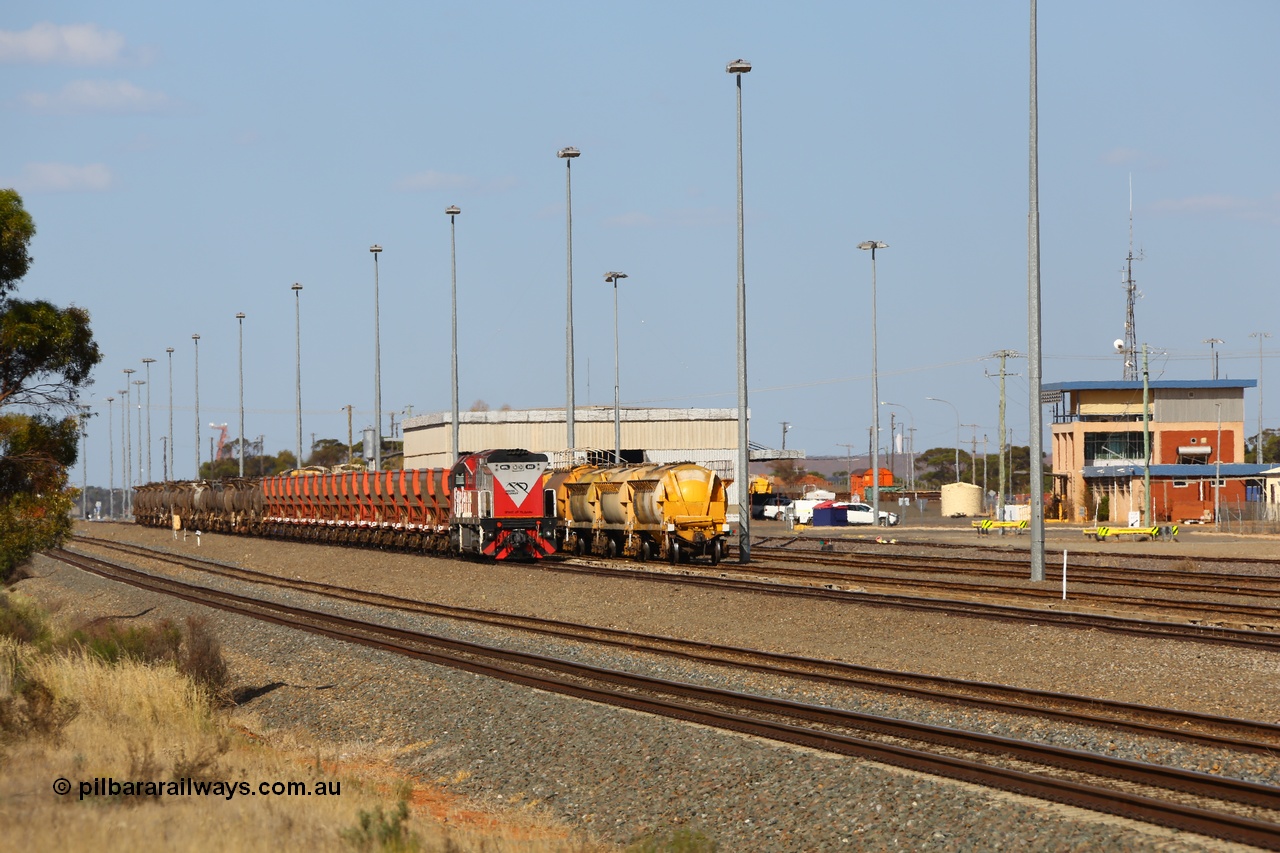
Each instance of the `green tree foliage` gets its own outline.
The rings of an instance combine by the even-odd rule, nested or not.
[[[74,418],[58,420],[41,414],[0,414],[0,580],[7,582],[14,578],[16,570],[36,552],[57,545],[70,531],[73,494],[67,488],[67,469],[75,462],[77,455],[78,426]]]
[[[271,476],[297,468],[295,453],[289,450],[282,450],[274,455],[264,454],[261,442],[245,442],[245,477]],[[231,439],[223,446],[221,458],[210,462],[201,463],[199,476],[203,479],[225,479],[238,477],[240,473],[238,440]]]
[[[956,464],[957,452],[954,448],[933,448],[916,455],[916,480],[919,487],[936,490],[949,483],[957,482]],[[970,458],[968,453],[962,450],[959,453],[960,472],[958,476],[960,481],[969,482]]]
[[[62,310],[46,301],[8,300],[0,313],[0,405],[60,406],[74,404],[79,389],[89,383],[91,371],[101,360],[101,354],[90,329],[88,311],[74,306]]]
[[[1280,463],[1280,430],[1274,429],[1264,429],[1262,434],[1263,440],[1262,446],[1263,454],[1263,463]],[[1258,435],[1249,438],[1246,442],[1245,461],[1255,462],[1257,458]]]
[[[36,233],[34,222],[23,206],[21,197],[14,189],[0,189],[0,299],[15,289],[17,283],[27,272],[32,260],[28,253],[29,242]]]
[[[358,444],[353,446],[349,450],[348,445],[336,439],[321,439],[313,444],[310,455],[306,458],[306,465],[329,467],[345,463],[350,459],[362,459],[362,449]]]
[[[91,383],[91,371],[103,358],[91,332],[88,312],[76,307],[60,308],[46,301],[25,301],[10,296],[33,262],[26,249],[36,229],[17,192],[4,189],[0,191],[0,407],[9,407],[0,417],[0,580],[8,581],[32,553],[58,544],[70,533],[74,491],[67,488],[67,472],[77,459],[79,420],[68,414],[76,403],[80,389]]]
[[[782,459],[772,463],[770,473],[781,481],[784,486],[793,486],[808,474],[807,470],[794,459]]]

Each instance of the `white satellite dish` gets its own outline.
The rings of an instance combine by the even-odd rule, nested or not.
[[[1113,343],[1113,348],[1118,352],[1123,352],[1125,349],[1125,342],[1120,339],[1116,339]]]

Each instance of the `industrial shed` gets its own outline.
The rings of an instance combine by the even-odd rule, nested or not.
[[[716,470],[723,478],[736,480],[737,408],[708,409],[622,408],[619,413],[622,455],[623,461],[664,463],[688,461]],[[459,453],[495,448],[519,448],[546,453],[559,461],[567,461],[565,409],[527,409],[459,413]],[[405,468],[450,466],[451,413],[443,412],[410,417],[403,421]],[[578,456],[595,449],[612,455],[614,444],[614,407],[575,407],[575,435]],[[803,451],[770,449],[752,444],[750,451],[751,462],[804,457]],[[730,485],[728,497],[731,506],[738,504],[736,485]]]

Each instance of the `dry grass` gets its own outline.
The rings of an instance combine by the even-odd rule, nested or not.
[[[235,720],[215,706],[213,696],[169,663],[149,664],[126,658],[110,664],[86,649],[53,651],[0,636],[0,707],[46,713],[48,725],[23,725],[26,718],[11,712],[11,726],[0,734],[0,819],[7,848],[30,851],[93,850],[98,853],[161,847],[167,851],[348,850],[517,851],[540,853],[612,849],[580,838],[536,814],[536,809],[501,813],[484,811],[396,772],[389,763],[393,755],[345,745],[318,745],[300,737],[273,737],[273,743],[252,734],[253,720]],[[318,782],[341,794],[320,796],[170,796],[80,795],[80,784],[106,777],[118,782],[192,780],[233,783],[303,782],[311,791]],[[52,785],[59,778],[71,781],[70,793],[57,795]]]

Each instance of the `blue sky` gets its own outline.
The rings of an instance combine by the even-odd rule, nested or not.
[[[91,425],[89,481],[106,484],[106,398],[124,387],[122,370],[152,356],[153,469],[168,422],[166,347],[173,346],[176,475],[191,476],[194,463],[193,333],[199,333],[201,426],[238,422],[236,312],[244,312],[246,435],[265,435],[268,451],[294,447],[294,282],[301,282],[304,434],[345,437],[345,405],[355,405],[357,429],[373,420],[373,264],[367,247],[381,243],[382,411],[446,411],[449,406],[449,205],[457,204],[461,405],[564,405],[565,168],[554,152],[571,144],[583,152],[572,168],[577,404],[612,404],[612,294],[603,273],[627,271],[620,292],[621,397],[625,406],[735,406],[736,199],[734,82],[724,64],[740,56],[755,66],[743,80],[750,408],[753,440],[776,446],[786,420],[789,447],[842,456],[846,442],[865,448],[871,415],[870,260],[855,244],[875,238],[891,246],[877,254],[880,396],[915,425],[917,449],[954,445],[956,414],[996,444],[998,401],[995,349],[1027,350],[1028,3],[763,3],[224,3],[210,8],[160,2],[38,4],[19,0],[0,12],[1,185],[19,188],[39,230],[21,296],[86,306],[106,356],[85,399],[104,415]],[[1271,427],[1280,415],[1276,232],[1279,220],[1277,3],[1112,2],[1039,3],[1039,53],[1044,381],[1122,378],[1111,342],[1122,335],[1131,178],[1138,282],[1137,339],[1154,347],[1153,378],[1209,378],[1209,338],[1219,338],[1223,377],[1258,377],[1258,330],[1277,335],[1262,348],[1273,388],[1263,414]],[[1010,361],[1009,424],[1019,445],[1027,442],[1026,361]],[[1245,398],[1252,433],[1257,392]]]

